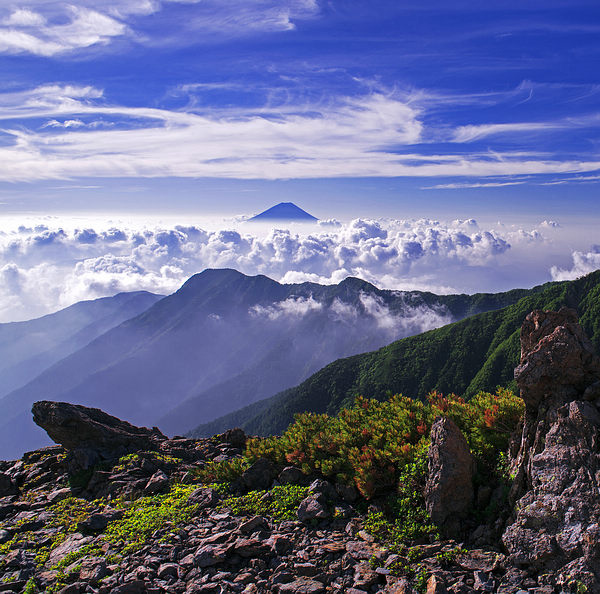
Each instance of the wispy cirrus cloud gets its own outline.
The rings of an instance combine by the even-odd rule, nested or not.
[[[491,124],[471,125],[459,126],[455,131],[452,138],[453,142],[461,143],[472,142],[489,136],[503,134],[514,134],[552,130],[564,128],[566,124],[555,122],[526,122],[524,123],[513,123]]]
[[[30,0],[27,8],[0,7],[0,53],[15,54],[23,53],[49,57],[64,54],[94,46],[104,46],[119,38],[127,37],[139,43],[173,43],[175,39],[197,44],[200,40],[209,41],[212,33],[222,36],[242,36],[265,31],[282,31],[294,29],[294,20],[313,17],[320,11],[315,0],[285,0],[278,2],[271,0],[234,0],[224,3],[218,0],[73,0],[67,4],[61,0]],[[147,32],[144,17],[164,11],[171,4],[179,4],[185,12],[185,19],[180,19],[177,35],[155,29]],[[201,37],[185,35],[185,31],[205,34]]]
[[[525,183],[524,181],[504,181],[502,182],[487,182],[467,183],[469,182],[461,183],[455,183],[439,184],[431,186],[425,186],[420,189],[457,189],[482,188],[503,187],[508,186],[521,185]]]
[[[358,96],[334,96],[327,103],[219,109],[172,109],[110,105],[101,90],[88,86],[45,85],[31,91],[0,95],[0,124],[6,140],[0,148],[0,181],[23,181],[85,177],[214,177],[248,179],[275,179],[333,177],[438,177],[442,176],[489,177],[541,174],[570,174],[590,172],[600,169],[600,159],[565,159],[542,154],[518,152],[431,153],[417,150],[429,134],[424,110],[415,94],[375,92]],[[482,185],[519,184],[518,180],[494,181]],[[41,128],[26,125],[45,118]],[[10,125],[17,119],[20,125]]]

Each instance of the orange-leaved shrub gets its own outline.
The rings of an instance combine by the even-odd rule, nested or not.
[[[517,425],[523,410],[523,401],[507,389],[499,388],[494,394],[481,392],[467,402],[454,395],[444,396],[436,392],[430,393],[425,402],[397,394],[384,402],[358,396],[353,406],[342,410],[336,417],[325,414],[304,413],[296,415],[295,422],[279,437],[249,440],[244,457],[252,461],[265,456],[280,466],[295,465],[308,474],[319,473],[329,478],[355,485],[363,496],[370,498],[376,493],[396,488],[402,471],[407,464],[413,462],[418,452],[424,452],[433,421],[440,415],[452,418],[462,430],[475,456],[482,465],[494,468],[500,453],[506,450],[510,435]]]

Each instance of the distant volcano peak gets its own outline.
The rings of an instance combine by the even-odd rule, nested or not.
[[[279,220],[307,222],[311,221],[315,221],[319,220],[291,202],[282,202],[249,219],[251,221],[268,221]]]

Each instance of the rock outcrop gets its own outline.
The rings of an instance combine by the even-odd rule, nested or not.
[[[600,413],[597,400],[600,375],[600,361],[578,322],[575,311],[564,308],[557,312],[535,311],[528,315],[522,327],[520,364],[515,370],[515,377],[526,406],[520,448],[511,466],[515,477],[512,496],[516,503],[514,518],[503,535],[503,541],[515,565],[554,574],[557,585],[568,591],[576,580],[590,592],[600,592],[600,478]]]
[[[151,430],[144,427],[140,428],[106,413],[102,410],[63,402],[41,401],[32,404],[33,421],[44,429],[53,441],[68,450],[94,450],[104,459],[114,458],[129,452],[157,449],[159,441],[168,439],[155,427]]]
[[[432,519],[438,526],[443,527],[450,532],[456,532],[460,520],[472,507],[474,495],[473,484],[474,461],[467,442],[460,430],[451,419],[444,417],[438,417],[433,424],[431,431],[431,441],[428,454],[428,478],[425,490],[426,508]]]

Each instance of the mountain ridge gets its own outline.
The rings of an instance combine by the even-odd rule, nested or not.
[[[347,357],[331,363],[299,385],[196,428],[189,434],[196,436],[218,432],[222,426],[239,426],[248,432],[264,435],[282,432],[293,419],[295,413],[307,411],[334,414],[349,404],[359,395],[383,399],[391,392],[422,398],[432,389],[447,393],[452,391],[469,396],[480,390],[492,390],[498,385],[510,385],[513,380],[512,371],[519,355],[518,332],[525,315],[533,309],[557,309],[563,305],[578,309],[582,315],[581,322],[596,347],[600,346],[600,270],[579,279],[542,285],[536,291],[503,309],[481,313],[430,331],[396,341],[376,351]]]
[[[533,290],[518,290],[497,294],[439,296],[429,293],[382,290],[360,279],[349,278],[336,285],[320,285],[313,283],[281,284],[263,275],[247,276],[233,269],[208,269],[187,280],[175,293],[161,299],[138,315],[125,321],[56,363],[26,384],[0,400],[7,421],[0,432],[0,450],[22,443],[32,429],[27,406],[40,397],[100,407],[131,422],[159,426],[170,433],[181,433],[191,429],[203,419],[209,420],[299,383],[331,361],[386,345],[397,337],[417,333],[480,310],[502,307]],[[24,449],[37,447],[33,433]]]

